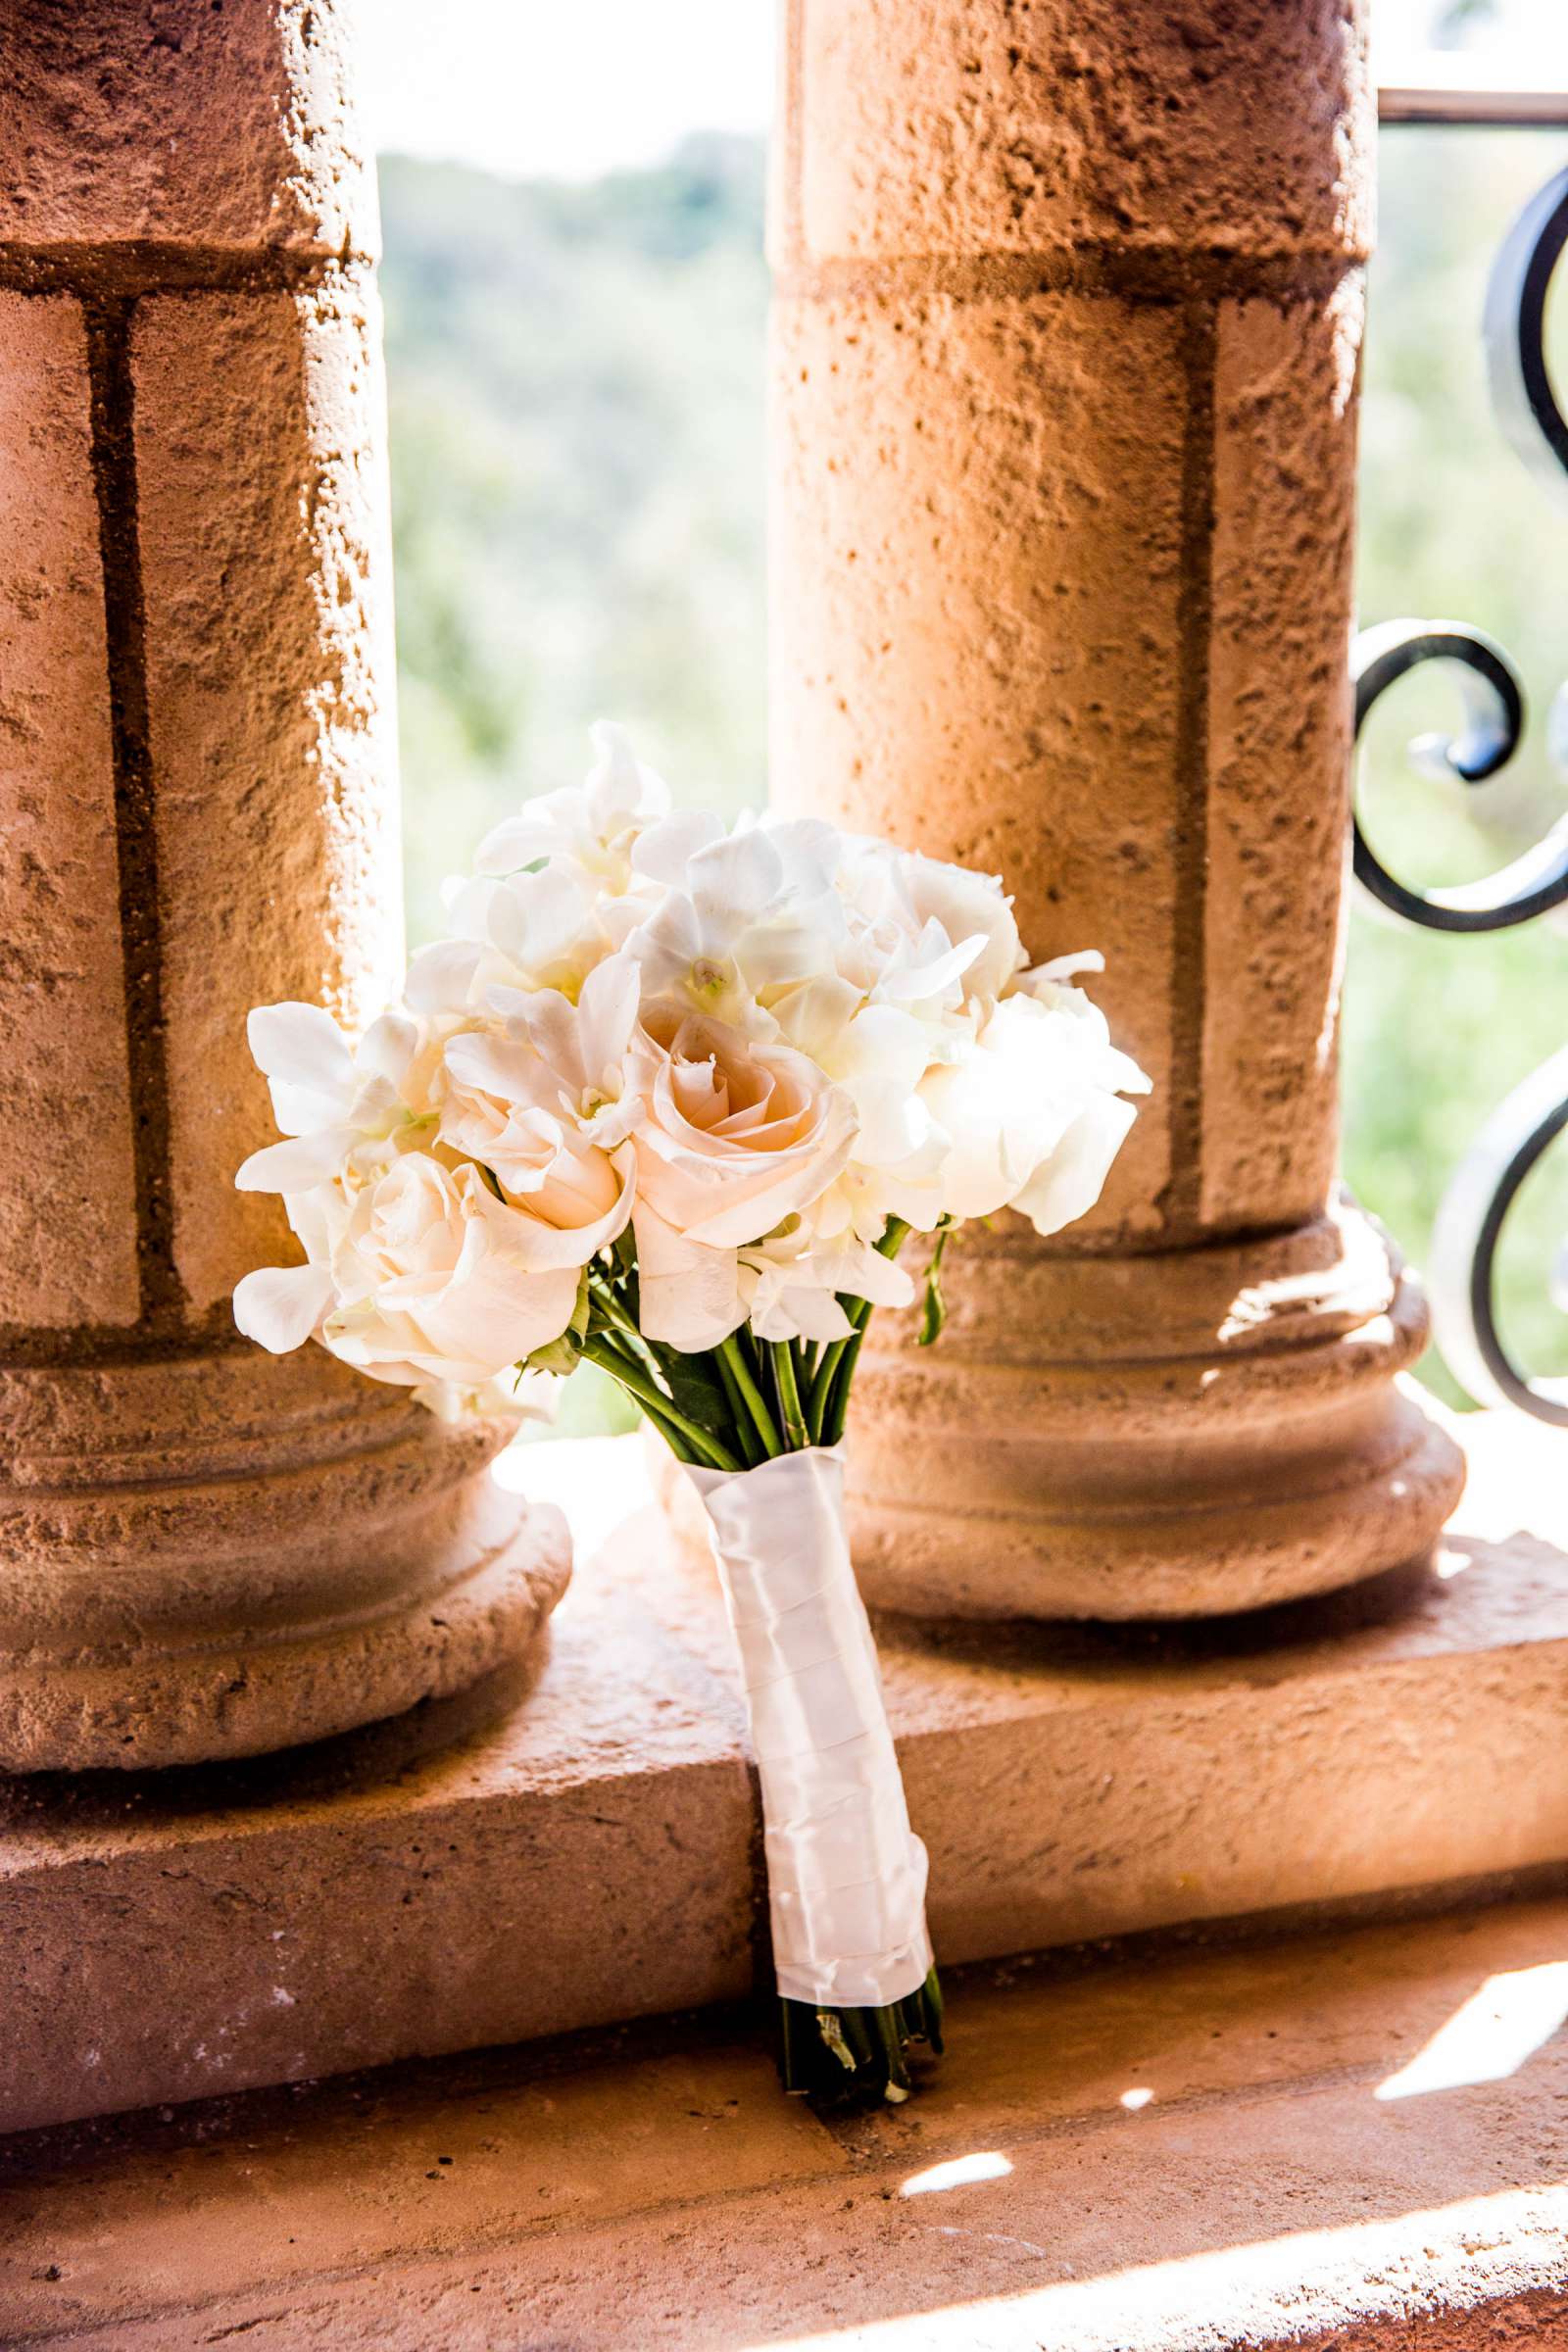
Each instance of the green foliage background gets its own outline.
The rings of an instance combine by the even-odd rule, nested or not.
[[[579,776],[592,718],[620,716],[687,800],[733,809],[763,798],[763,153],[754,141],[700,138],[661,169],[575,186],[504,182],[471,171],[388,158],[381,166],[410,921],[416,940],[437,927],[441,877],[465,866],[480,834],[522,796]],[[1377,844],[1396,869],[1430,883],[1483,873],[1543,830],[1564,799],[1542,752],[1544,706],[1568,664],[1568,501],[1542,489],[1501,440],[1488,407],[1479,323],[1487,270],[1509,218],[1568,152],[1557,133],[1402,128],[1383,134],[1380,249],[1369,278],[1358,597],[1363,623],[1406,614],[1467,618],[1503,639],[1540,706],[1526,752],[1497,783],[1468,795],[1414,778],[1401,758],[1405,735],[1453,723],[1452,688],[1431,673],[1388,698],[1369,743],[1363,787]],[[1487,1111],[1568,1033],[1568,940],[1548,923],[1512,936],[1458,942],[1388,928],[1358,911],[1352,922],[1345,1016],[1347,1175],[1419,1263],[1445,1183]],[[1542,1273],[1568,1220],[1568,1184],[1544,1171],[1513,1220],[1502,1272],[1506,1329],[1539,1368],[1568,1369],[1568,1326],[1545,1301]],[[599,1424],[604,1402],[587,1389],[572,1398],[573,1423]]]

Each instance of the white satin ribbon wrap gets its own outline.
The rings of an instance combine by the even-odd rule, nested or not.
[[[869,1625],[853,1572],[844,1526],[842,1451],[816,1447],[779,1456],[739,1474],[688,1468],[709,1516],[714,1554],[739,1655],[751,1733],[761,1788],[774,1953],[780,1996],[821,2007],[882,2006],[916,1991],[933,1964],[924,1914],[927,1862],[924,1846],[910,1829]]]

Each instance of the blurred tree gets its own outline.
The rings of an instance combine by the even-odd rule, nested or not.
[[[411,926],[423,939],[438,921],[440,876],[465,864],[478,836],[523,795],[580,775],[594,717],[619,716],[687,796],[733,809],[763,795],[761,372],[766,279],[761,257],[761,154],[757,141],[693,139],[663,169],[573,186],[505,183],[466,170],[388,159],[381,170]]]

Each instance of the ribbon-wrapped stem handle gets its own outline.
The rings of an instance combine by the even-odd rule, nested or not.
[[[689,1467],[708,1514],[715,1561],[733,1630],[761,1791],[774,1960],[784,2016],[784,2074],[789,2089],[875,2088],[896,2099],[907,2091],[906,2045],[916,2037],[941,2048],[941,2004],[925,1919],[926,1850],[911,1830],[871,1632],[851,1563],[844,1519],[842,1453],[835,1447],[808,1446],[733,1474]]]

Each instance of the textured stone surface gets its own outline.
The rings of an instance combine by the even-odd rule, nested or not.
[[[279,2097],[225,2101],[94,2135],[50,2134],[0,2153],[0,2326],[14,2344],[65,2341],[122,2352],[238,2340],[269,2346],[484,2347],[486,2352],[650,2342],[731,2352],[774,2342],[881,2352],[1220,2352],[1286,2344],[1328,2352],[1433,2352],[1562,2340],[1565,2044],[1554,2031],[1568,1909],[1558,1900],[1244,1949],[980,1973],[953,1984],[948,2056],[906,2108],[827,2123],[787,2100],[732,2026],[628,2034],[579,2052],[498,2053]],[[1429,2087],[1388,2098],[1415,2060]]]
[[[756,1820],[726,1631],[709,1564],[673,1551],[645,1508],[581,1572],[555,1624],[550,1653],[520,1700],[514,1682],[292,1759],[188,1773],[15,1783],[0,1838],[0,1953],[15,2030],[0,2044],[0,2129],[210,2092],[744,1996],[761,1949]],[[1438,1568],[1257,1618],[1163,1634],[1023,1630],[1002,1644],[881,1625],[883,1669],[915,1825],[931,1850],[930,1921],[943,1964],[1066,1941],[1322,1903],[1396,1903],[1438,1886],[1568,1861],[1568,1767],[1557,1733],[1568,1692],[1568,1538],[1543,1440],[1521,1461],[1505,1429],[1479,1437],[1476,1517],[1457,1520]],[[638,1440],[527,1449],[508,1473],[571,1502],[584,1554],[612,1497],[647,1496]],[[131,2015],[112,1992],[130,1978],[145,1995]]]
[[[268,1091],[247,1051],[244,1020],[251,1005],[290,997],[324,1003],[352,1028],[371,1019],[395,989],[402,950],[401,869],[392,778],[396,759],[379,306],[368,274],[339,273],[306,294],[182,296],[140,305],[133,339],[137,473],[151,750],[157,780],[157,841],[176,1270],[195,1309],[224,1299],[243,1271],[288,1249],[280,1201],[233,1192],[233,1169],[272,1130]]]
[[[1178,330],[1167,314],[1090,297],[1047,295],[1005,303],[914,299],[778,303],[774,329],[776,439],[771,542],[772,798],[1004,876],[1030,949],[1039,958],[1091,945],[1104,950],[1109,970],[1100,994],[1119,1036],[1168,1094],[1173,1073],[1168,973],[1176,951],[1172,763],[1179,673],[1180,462],[1185,394]],[[1107,1235],[1149,1234],[1169,1170],[1166,1121],[1142,1118],[1090,1228]]]
[[[1243,1230],[1313,1215],[1333,1178],[1337,1140],[1336,1040],[1343,935],[1342,850],[1347,827],[1351,717],[1346,650],[1352,623],[1354,378],[1362,314],[1361,285],[1350,277],[1324,303],[1224,302],[1218,312],[1214,399],[1214,531],[1207,726],[1210,781],[1204,953],[1212,983],[1204,996],[1200,1218],[1206,1228]]]
[[[4,1833],[0,1944],[35,1984],[11,2080],[0,2093],[0,2128],[60,2113],[61,2074],[77,2113],[211,2092],[741,1996],[752,1984],[754,1815],[734,1695],[627,1588],[625,1563],[596,1581],[556,1628],[536,1680],[512,1674],[466,1699],[294,1757],[217,1772],[13,1785]],[[134,2015],[113,1996],[130,1970],[144,1989]]]
[[[119,892],[97,509],[93,489],[87,340],[79,304],[0,291],[0,986],[7,1011],[8,1114],[0,1131],[0,1213],[7,1279],[1,1321],[48,1325],[134,1322],[139,1310],[131,1134],[118,913]],[[59,1053],[63,1030],[74,1040],[69,1062]]]
[[[1392,1258],[1383,1233],[1348,1202],[1266,1242],[1140,1256],[1056,1257],[1014,1230],[961,1235],[943,1264],[950,1320],[937,1348],[917,1346],[917,1310],[877,1318],[858,1367],[850,1440],[852,1536],[863,1590],[874,1604],[913,1614],[1137,1619],[1210,1615],[1334,1589],[1407,1558],[1411,1524],[1434,1530],[1457,1499],[1464,1471],[1452,1440],[1430,1420],[1418,1391],[1392,1386],[1426,1344],[1426,1301]]]
[[[449,1431],[405,1396],[375,1390],[314,1350],[296,1359],[186,1356],[102,1371],[44,1368],[0,1373],[0,1402],[11,1449],[0,1491],[0,1537],[7,1567],[0,1596],[0,1771],[137,1765],[149,1752],[166,1764],[248,1754],[339,1731],[459,1688],[527,1646],[565,1585],[570,1549],[558,1513],[526,1514],[485,1472],[506,1432],[486,1423]]]
[[[0,12],[6,61],[0,137],[8,168],[0,179],[0,243],[78,246],[157,241],[318,259],[374,249],[377,231],[373,172],[354,115],[346,12],[322,0],[154,0],[128,14],[122,0],[5,0]]]
[[[1369,109],[1360,10],[1343,0],[1242,0],[1222,11],[1058,0],[864,0],[788,12],[775,225],[771,772],[776,800],[1002,870],[1034,956],[1097,947],[1108,965],[1092,990],[1155,1085],[1095,1211],[1044,1244],[1016,1228],[954,1259],[949,1296],[983,1335],[944,1369],[879,1342],[862,1377],[853,1482],[857,1554],[876,1599],[928,1613],[1176,1615],[1264,1603],[1400,1563],[1429,1544],[1457,1488],[1457,1457],[1391,1385],[1421,1345],[1423,1309],[1386,1257],[1367,1334],[1315,1352],[1307,1315],[1239,1361],[1231,1328],[1330,1208],[1336,1152],[1336,1022],[1348,759],[1346,671],[1360,264],[1368,232]],[[1207,1329],[1194,1326],[1179,1260],[1190,1250],[1222,1250],[1234,1284]],[[1147,1429],[1153,1394],[1195,1402],[1182,1437]],[[1132,1368],[1104,1337],[1135,1293],[1142,1321]]]
[[[1372,193],[1366,160],[1375,122],[1358,0],[1241,0],[1218,13],[1200,0],[1035,0],[1022,8],[984,0],[857,0],[857,6],[807,3],[798,31],[803,249],[808,259],[1051,253],[1102,243],[1118,251],[1356,255],[1370,241]]]

